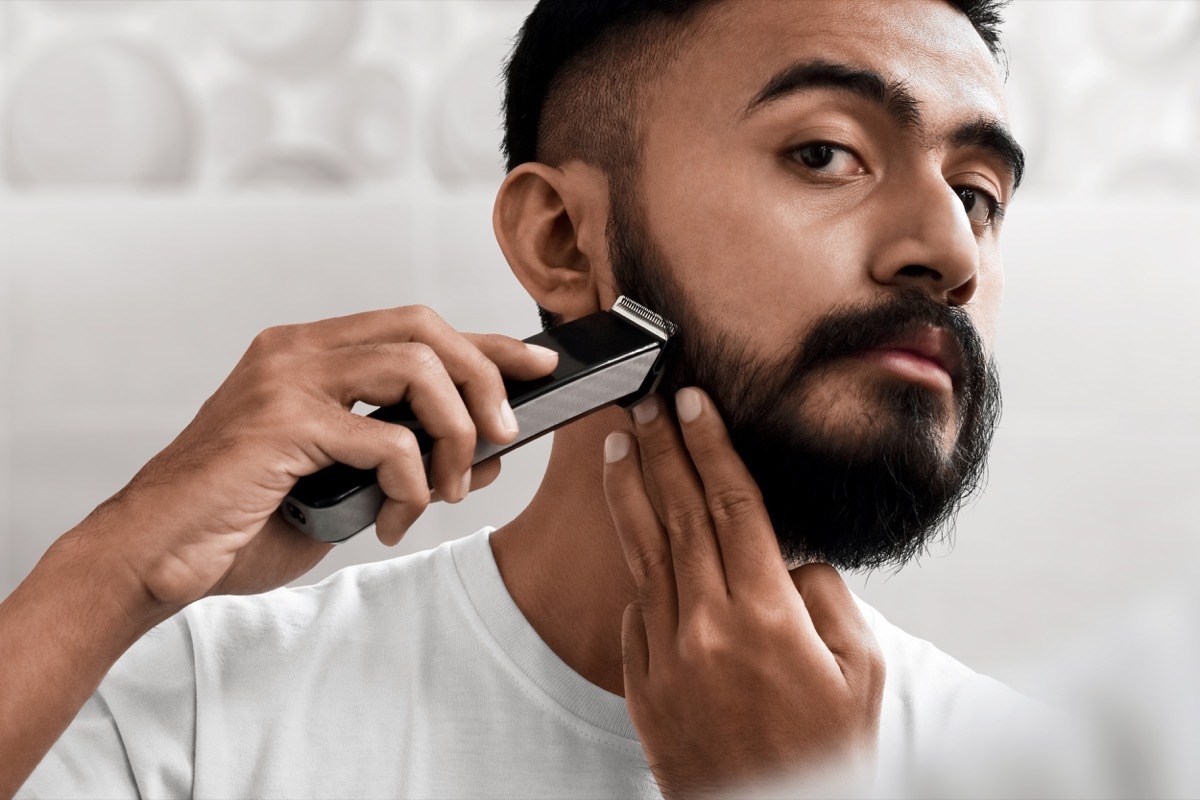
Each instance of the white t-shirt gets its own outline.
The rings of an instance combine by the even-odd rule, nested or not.
[[[551,651],[523,616],[502,582],[485,530],[429,551],[340,571],[317,585],[248,597],[219,597],[198,601],[145,636],[123,655],[17,797],[180,797],[659,798],[623,699],[588,682]],[[880,773],[886,777],[966,723],[974,727],[1019,696],[888,623],[875,610],[859,603],[883,648],[888,667],[880,734]]]

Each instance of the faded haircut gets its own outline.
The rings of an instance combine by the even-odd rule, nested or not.
[[[643,89],[670,64],[695,29],[702,10],[720,0],[539,0],[520,30],[504,70],[505,87],[503,152],[508,172],[526,161],[557,165],[577,159],[605,172],[613,198],[630,198],[639,160]],[[1009,0],[945,0],[967,17],[993,56],[1003,63],[1004,55],[1000,40],[1001,11]],[[556,316],[538,307],[544,328],[558,321]]]

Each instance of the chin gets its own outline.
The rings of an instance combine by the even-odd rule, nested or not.
[[[892,380],[865,380],[860,379],[849,385],[841,381],[826,381],[799,399],[796,426],[810,432],[813,439],[824,442],[830,453],[849,457],[877,451],[890,445],[906,448],[916,446],[927,451],[934,450],[948,461],[955,451],[959,429],[954,400],[944,393],[916,383]]]

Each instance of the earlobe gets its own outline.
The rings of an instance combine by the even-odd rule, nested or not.
[[[518,165],[507,177],[498,192],[493,214],[494,231],[503,254],[520,283],[540,306],[569,320],[599,309],[597,285],[605,279],[596,270],[607,270],[607,245],[604,237],[607,218],[607,191],[596,192],[595,181],[604,177],[591,168],[561,169],[534,162]]]

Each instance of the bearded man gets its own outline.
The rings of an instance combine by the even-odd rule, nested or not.
[[[470,468],[477,437],[507,443],[519,433],[500,378],[534,379],[554,369],[555,355],[501,336],[458,334],[426,308],[402,308],[264,331],[189,427],[114,497],[57,542],[0,610],[2,793],[65,795],[685,797],[793,771],[814,776],[853,762],[891,771],[945,738],[963,718],[984,725],[1016,696],[893,626],[850,594],[836,570],[903,564],[944,528],[979,481],[1000,401],[991,355],[1002,286],[999,239],[1003,210],[1020,182],[1024,157],[1006,127],[995,4],[984,0],[738,0],[543,0],[527,19],[507,68],[505,149],[509,170],[497,196],[493,225],[505,258],[550,325],[608,308],[624,293],[680,325],[680,345],[657,392],[628,413],[609,407],[557,431],[547,473],[533,501],[514,520],[420,554],[342,571],[317,586],[250,597],[303,575],[330,547],[301,536],[274,512],[297,479],[336,462],[376,469],[386,500],[376,522],[380,540],[396,543],[434,497],[456,502],[496,478],[498,462]],[[407,399],[436,442],[427,476],[411,431],[350,413],[355,401],[389,405]]]

